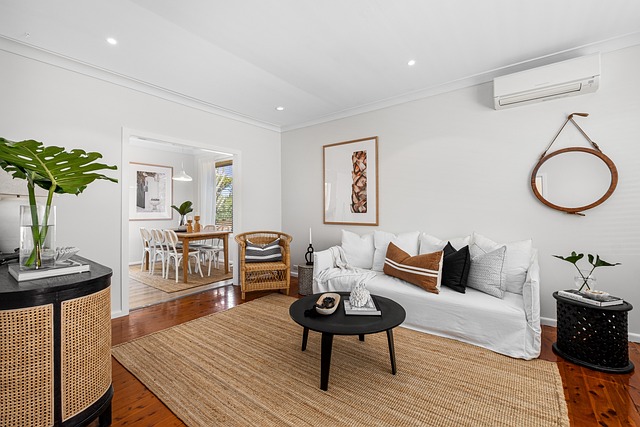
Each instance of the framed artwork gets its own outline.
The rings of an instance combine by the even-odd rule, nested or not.
[[[172,202],[172,174],[173,168],[169,166],[164,166],[130,162],[129,167],[130,190],[129,205],[129,220],[161,220],[166,219],[171,220],[173,217]]]
[[[378,187],[377,136],[323,146],[324,214],[324,224],[378,225]]]

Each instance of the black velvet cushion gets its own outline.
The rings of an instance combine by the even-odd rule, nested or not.
[[[444,254],[442,280],[442,285],[449,287],[459,292],[464,293],[467,285],[467,280],[471,263],[470,256],[469,247],[466,246],[457,251],[449,241],[444,249]]]

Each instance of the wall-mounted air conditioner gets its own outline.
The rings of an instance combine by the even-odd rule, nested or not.
[[[595,92],[598,88],[600,75],[600,53],[589,55],[495,78],[494,83],[494,106],[495,110],[534,103],[558,98]]]

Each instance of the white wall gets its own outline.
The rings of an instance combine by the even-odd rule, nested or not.
[[[104,163],[118,165],[118,170],[110,175],[120,179],[128,165],[122,165],[122,142],[123,128],[135,129],[218,147],[230,147],[241,154],[240,175],[235,182],[241,184],[243,189],[241,200],[236,200],[236,208],[242,210],[242,220],[235,232],[251,229],[277,229],[281,227],[280,135],[275,132],[192,108],[21,56],[0,49],[0,135],[11,140],[37,139],[48,145],[58,145],[68,148],[81,148],[102,153]],[[112,311],[115,315],[122,314],[122,302],[121,227],[129,227],[128,223],[122,223],[121,183],[115,184],[105,181],[97,181],[90,185],[81,196],[63,195],[56,199],[58,220],[57,227],[58,244],[80,247],[82,255],[112,268],[114,272],[112,280]]]
[[[313,226],[315,250],[322,250],[340,242],[340,229],[345,228],[362,234],[376,229],[394,232],[421,230],[443,238],[467,235],[474,231],[498,241],[510,241],[532,238],[540,254],[541,276],[541,316],[555,320],[555,302],[551,295],[553,291],[573,287],[574,267],[550,255],[567,255],[573,250],[600,255],[609,262],[622,262],[621,266],[597,269],[598,288],[623,297],[636,306],[640,305],[640,262],[640,144],[640,45],[603,55],[601,87],[597,93],[500,111],[492,109],[492,84],[485,84],[341,120],[287,132],[282,135],[283,229],[293,235],[292,262],[302,263],[308,240],[308,228]],[[550,209],[535,199],[529,187],[530,174],[539,157],[571,112],[589,112],[591,117],[576,119],[590,136],[617,165],[620,178],[617,190],[605,204],[587,212],[585,217],[569,215]],[[323,225],[322,200],[322,145],[378,135],[379,139],[380,227]],[[630,332],[640,335],[640,308],[630,312]],[[587,146],[587,141],[560,137],[554,148],[576,145]]]

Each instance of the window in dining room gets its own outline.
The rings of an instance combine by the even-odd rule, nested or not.
[[[216,190],[216,196],[215,201],[216,205],[215,218],[215,224],[218,229],[229,231],[233,231],[233,178],[232,167],[233,163],[231,160],[215,162]]]

